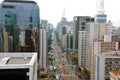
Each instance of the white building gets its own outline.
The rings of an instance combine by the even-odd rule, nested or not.
[[[94,75],[94,77],[95,75],[94,80],[101,80],[110,79],[110,74],[108,73],[112,71],[116,71],[120,70],[120,51],[110,51],[112,52],[107,52],[100,54],[96,55],[95,58],[94,71],[95,71]]]
[[[91,61],[92,43],[94,40],[103,40],[104,39],[104,35],[110,35],[112,32],[112,23],[108,22],[110,23],[103,23],[89,22],[90,23],[86,23],[86,27],[85,34],[87,34],[83,36],[85,36],[86,40],[85,44],[83,45],[87,48],[84,48],[84,52],[85,50],[84,55],[84,59],[83,64],[84,62],[84,67],[88,69],[89,71],[90,69]],[[81,48],[79,48],[80,44],[81,46],[84,44],[81,45],[81,41],[80,40],[82,40],[82,38],[85,38],[83,37],[80,37],[80,34],[78,38],[81,39],[79,40],[78,43],[78,49],[79,47],[78,52],[79,54],[83,54],[79,52],[81,52]]]
[[[95,77],[94,72],[94,67],[95,63],[94,58],[95,60],[95,55],[102,54],[102,52],[114,51],[118,50],[118,42],[105,42],[100,40],[98,41],[94,41],[92,44],[91,57],[91,77],[92,79],[90,80],[94,80],[94,75]]]
[[[87,47],[88,51],[87,49],[88,53],[87,52],[88,56],[88,62],[90,61],[90,60],[89,56],[92,54],[90,53],[91,51],[92,42],[95,40],[103,40],[104,39],[104,35],[111,35],[112,31],[112,23],[108,22],[109,23],[105,22],[107,23],[98,23],[94,22],[96,23],[87,23],[87,43],[88,41],[87,45],[88,49]],[[89,68],[91,66],[88,65],[87,67]],[[86,63],[88,64],[90,63]],[[105,39],[106,39],[106,38],[105,37]]]
[[[1,53],[0,56],[0,79],[3,80],[37,80],[37,53]]]
[[[86,57],[86,31],[79,31],[78,42],[78,63],[79,67],[83,69],[84,67],[85,69]]]
[[[46,55],[47,49],[46,36],[46,30],[44,29],[40,29],[40,45],[39,43],[40,47],[40,61],[39,59],[40,65],[40,73],[46,73],[47,69],[46,71],[47,68],[46,67]]]

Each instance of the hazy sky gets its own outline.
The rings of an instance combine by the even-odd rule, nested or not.
[[[40,11],[41,19],[47,19],[50,23],[54,23],[52,24],[56,25],[56,23],[60,21],[63,14],[63,11],[65,5],[66,18],[69,20],[67,21],[69,21],[73,19],[73,16],[90,16],[94,17],[96,13],[97,0],[37,0],[40,7]],[[120,26],[120,1],[118,0],[104,0],[105,2],[105,14],[107,14],[108,18],[107,16],[107,20],[111,20],[109,21],[113,22],[113,25],[117,26],[115,27]]]
[[[54,24],[55,25],[60,21],[63,14],[63,11],[65,5],[65,7],[66,17],[68,21],[69,21],[73,20],[73,16],[90,16],[94,17],[96,13],[97,0],[35,0],[37,1],[40,8],[40,15],[41,19],[47,19],[49,22]],[[105,14],[107,14],[107,20],[111,20],[109,21],[113,22],[113,25],[117,26],[116,27],[120,26],[120,0],[104,0],[105,2]],[[1,3],[2,0],[0,0]]]

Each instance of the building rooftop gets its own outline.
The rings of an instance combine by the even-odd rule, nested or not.
[[[113,73],[115,75],[120,75],[120,71],[113,71],[110,73]]]
[[[21,57],[17,57],[15,58],[13,57],[8,60],[7,64],[26,64],[30,62],[31,58],[32,57],[30,57],[26,59]]]
[[[32,3],[36,4],[35,0],[4,0],[4,2],[10,2],[23,3]]]
[[[36,53],[0,53],[0,66],[14,65],[15,65],[19,64],[17,65],[21,64],[25,65],[26,64],[30,64],[34,61],[32,60],[35,60],[36,56]]]

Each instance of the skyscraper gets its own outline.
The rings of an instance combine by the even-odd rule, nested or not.
[[[73,46],[74,52],[79,52],[77,51],[78,49],[78,32],[81,31],[85,31],[87,26],[85,25],[90,22],[94,22],[94,18],[92,18],[89,16],[75,16],[74,19],[74,24],[73,37],[74,35],[73,42]]]
[[[94,22],[94,18],[93,18],[89,16],[75,16],[74,19],[74,24],[73,39],[73,46],[74,54],[75,52],[78,56],[78,63],[79,67],[83,69],[86,68],[87,60],[88,53],[87,52],[87,42],[88,44],[87,39],[88,39],[87,34],[88,33],[87,30],[89,26],[90,25],[86,25],[89,23],[93,23]],[[89,61],[88,63],[90,63]]]
[[[40,29],[40,34],[39,32],[40,36],[40,45],[39,43],[40,47],[40,60],[39,58],[40,66],[40,73],[46,73],[47,70],[46,61],[47,48],[47,44],[46,37],[47,37],[46,30],[44,29]]]
[[[112,33],[113,27],[111,22],[109,20],[107,23],[107,15],[105,14],[104,5],[104,0],[98,0],[98,4],[97,2],[98,5],[97,10],[98,8],[97,13],[95,17],[95,21],[94,26],[95,26],[93,30],[94,30],[94,35],[91,35],[90,38],[91,36],[90,40],[91,38],[90,42],[91,41],[89,44],[91,44],[88,46],[90,46],[95,43],[93,41],[97,41],[99,42],[95,44],[99,44],[97,45],[95,45],[93,49],[93,47],[89,49],[92,50],[90,54],[91,54],[91,80],[97,80],[95,79],[94,78],[94,74],[95,70],[94,67],[95,63],[94,65],[95,59],[95,55],[100,54],[103,52],[107,52],[109,50],[116,50],[112,48],[114,47],[110,47],[113,46],[113,42],[112,41],[106,42],[104,41],[105,39],[104,35],[111,35]],[[92,28],[88,30],[90,30],[89,33],[92,34],[93,33],[92,30],[93,27],[90,27]],[[107,49],[108,48],[102,49],[105,47],[104,44],[107,44],[105,45],[109,48]],[[101,42],[102,41],[104,42],[101,44],[98,43]],[[107,45],[111,45],[112,46],[107,46]],[[98,35],[95,36],[96,33]],[[94,48],[94,52],[93,50]],[[103,46],[100,46],[101,45]]]
[[[11,48],[12,50],[9,49],[8,52],[12,51],[13,52],[20,51],[20,48],[26,48],[26,46],[32,47],[28,45],[27,44],[26,42],[25,44],[25,39],[29,36],[23,36],[27,33],[22,34],[23,31],[24,33],[27,29],[32,31],[31,32],[30,34],[33,34],[28,38],[32,40],[33,44],[32,44],[35,49],[34,50],[34,51],[38,51],[38,45],[36,44],[38,39],[37,39],[36,35],[37,36],[39,28],[39,8],[36,2],[35,1],[23,0],[4,0],[0,5],[0,12],[1,10],[0,17],[1,17],[0,20],[0,25],[3,25],[5,27],[7,34],[8,32],[8,43],[11,42],[11,39],[12,38],[12,42],[13,41],[11,45],[13,45],[13,48]],[[11,38],[9,38],[10,35],[11,37]],[[21,36],[22,38],[19,37]],[[8,46],[10,46],[9,44]]]

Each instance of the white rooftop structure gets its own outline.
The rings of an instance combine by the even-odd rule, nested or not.
[[[25,75],[28,76],[29,79],[27,80],[37,80],[37,53],[0,53],[0,71],[4,71],[3,70],[5,71],[10,70],[8,71],[12,70],[11,71],[14,69],[15,70],[20,70],[18,69],[22,70],[21,69],[27,74]],[[16,75],[20,75],[18,74],[13,71],[14,75],[11,76],[11,74],[7,74],[8,73],[4,74],[4,76],[7,75],[6,76],[10,75],[10,77],[15,77],[15,73]],[[0,78],[3,74],[1,72],[0,76]],[[26,72],[23,70],[26,70],[27,68],[27,71]]]

